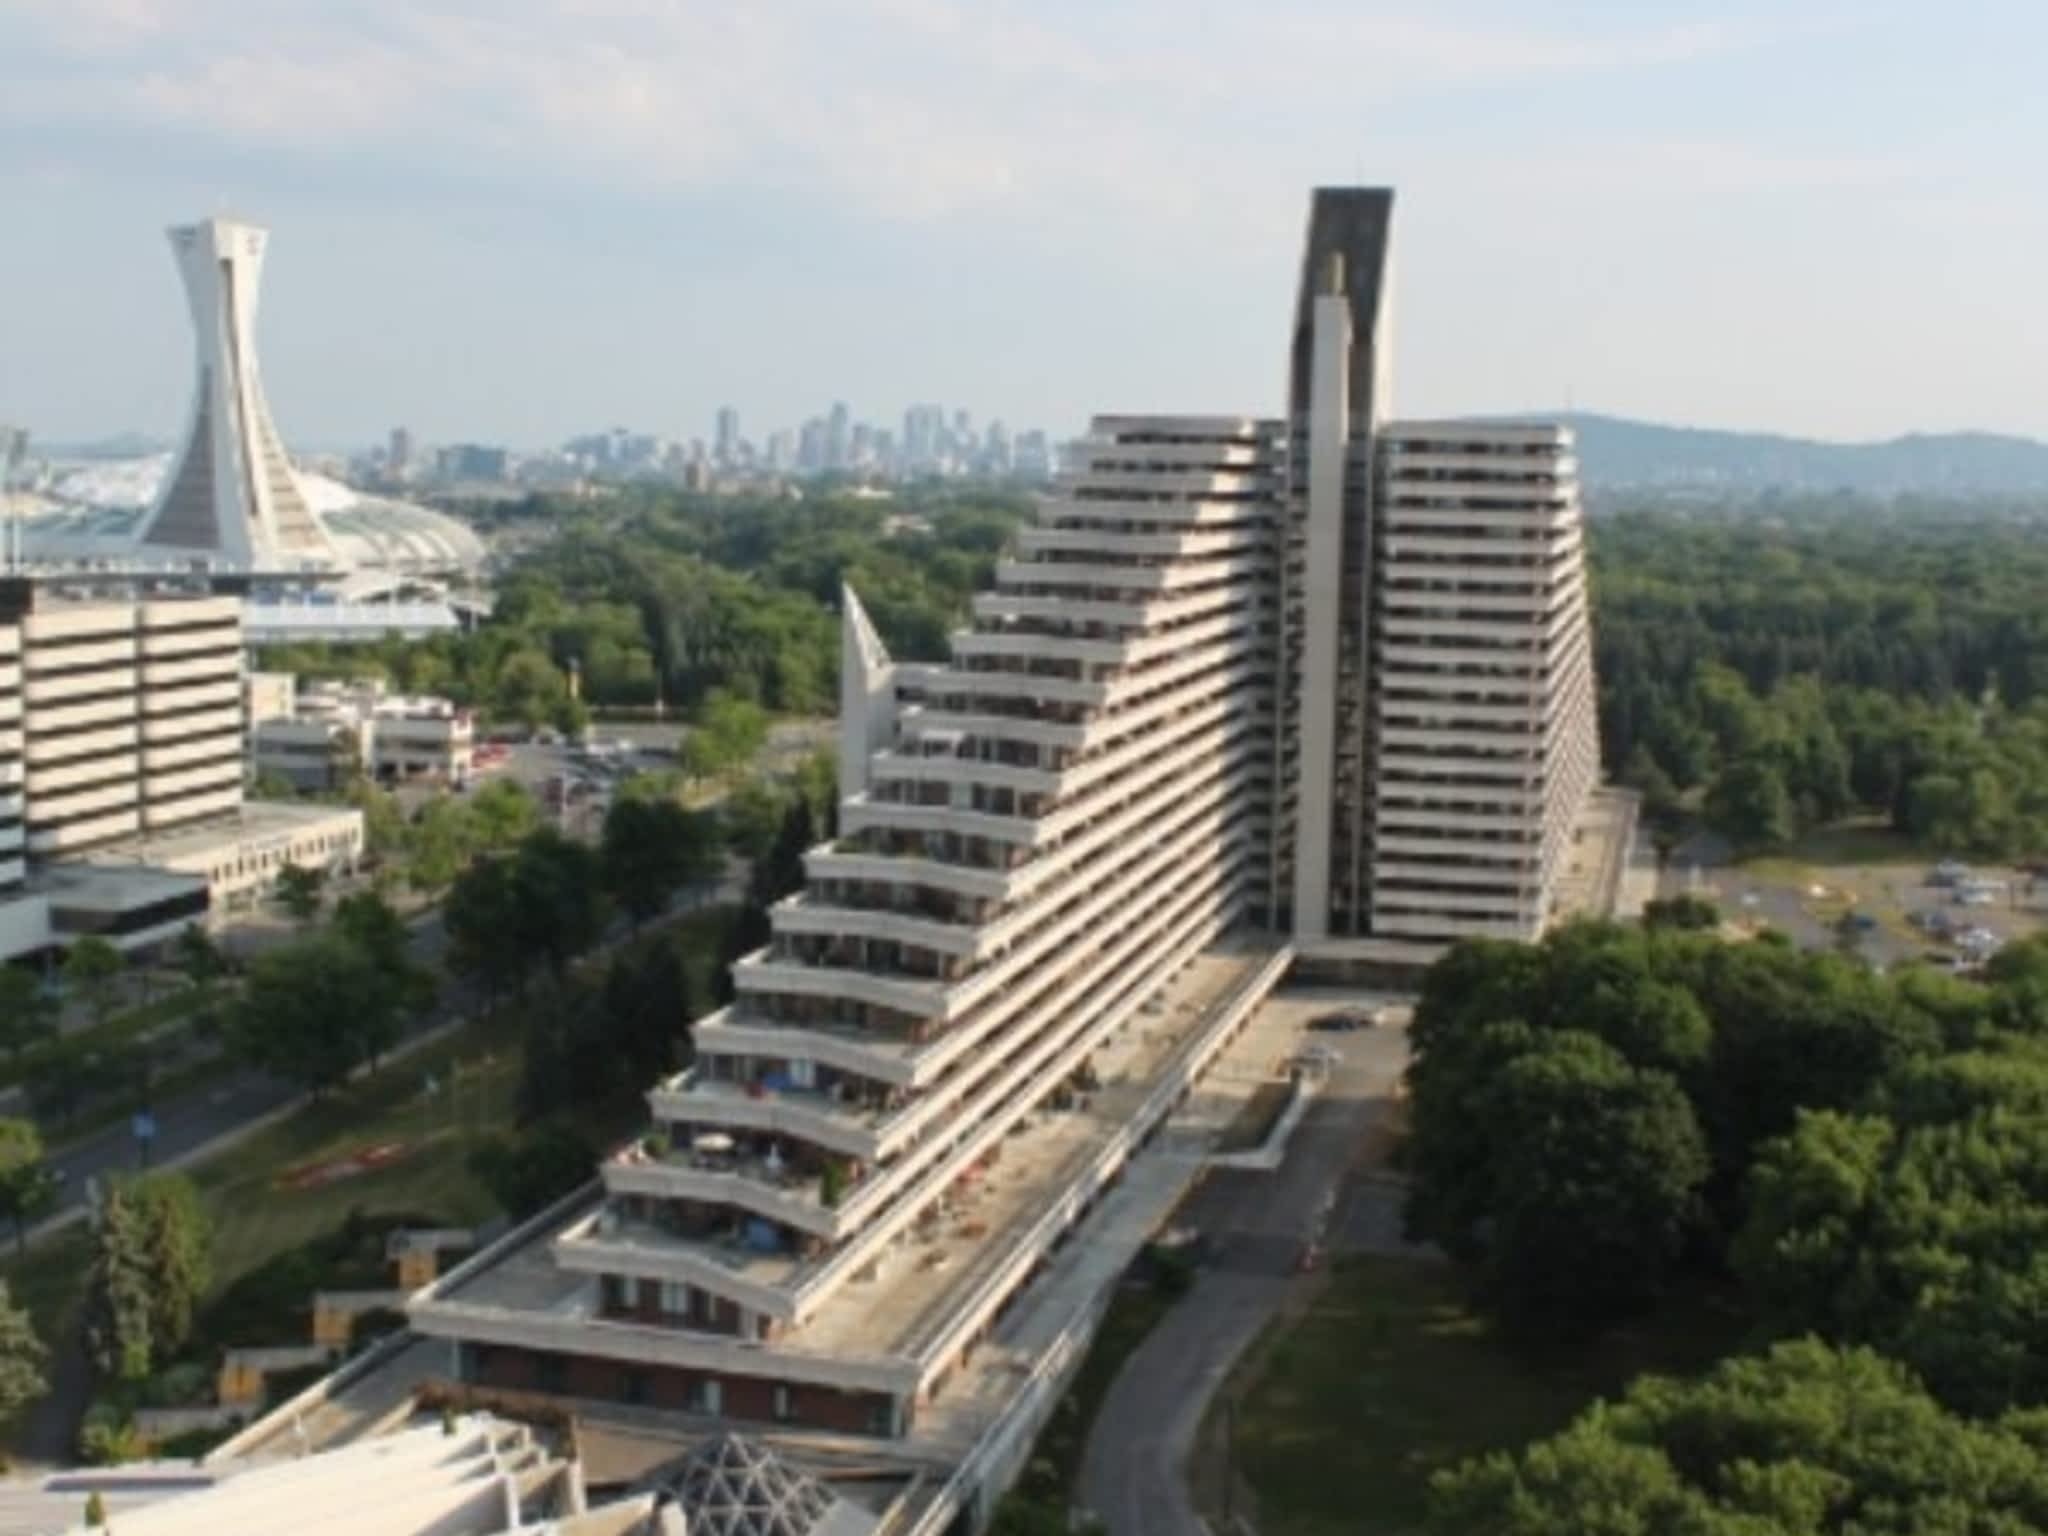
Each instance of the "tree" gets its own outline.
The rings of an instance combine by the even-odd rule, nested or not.
[[[810,805],[814,822],[822,836],[829,838],[836,836],[838,824],[837,762],[834,754],[828,751],[814,751],[805,755],[797,764],[792,777],[795,789]]]
[[[342,1083],[356,1066],[374,1059],[396,1041],[400,987],[359,947],[337,934],[315,934],[260,956],[249,965],[244,992],[231,1020],[229,1041],[244,1062],[298,1083],[317,1096]]]
[[[370,859],[381,860],[402,854],[407,844],[407,827],[403,811],[395,795],[379,788],[365,779],[359,779],[348,787],[347,796],[348,802],[364,813],[364,852]]]
[[[566,737],[573,739],[582,737],[590,728],[591,713],[587,704],[580,698],[566,694],[555,703],[551,716],[554,728]]]
[[[1464,1464],[1434,1479],[1429,1528],[1446,1536],[1620,1536],[1624,1533],[1694,1536],[1899,1536],[1972,1532],[2028,1533],[2048,1530],[2048,1458],[2040,1454],[2041,1426],[2035,1421],[1975,1422],[1948,1414],[1902,1368],[1866,1350],[1833,1351],[1812,1340],[1779,1345],[1763,1356],[1732,1358],[1697,1381],[1642,1377],[1617,1404],[1596,1405],[1562,1433],[1514,1453],[1495,1453]]]
[[[86,1339],[89,1355],[102,1376],[119,1381],[142,1381],[190,1340],[196,1307],[208,1281],[208,1225],[194,1185],[181,1175],[155,1174],[140,1178],[111,1180],[103,1197],[93,1231],[93,1250],[88,1272]]]
[[[1714,903],[1698,896],[1681,895],[1675,897],[1651,900],[1644,905],[1642,920],[1646,927],[1710,932],[1718,929],[1721,921],[1720,911]]]
[[[804,855],[817,841],[809,803],[800,796],[788,802],[775,840],[766,856],[755,864],[750,883],[749,902],[764,908],[802,888],[805,880]]]
[[[103,1056],[83,1036],[73,1035],[53,1039],[29,1053],[23,1062],[24,1082],[38,1113],[56,1113],[68,1129],[85,1099],[107,1086],[113,1074]]]
[[[1732,764],[1716,777],[1707,795],[1706,813],[1713,826],[1738,844],[1750,847],[1788,842],[1798,831],[1794,805],[1777,768],[1762,759],[1746,758]]]
[[[110,941],[96,935],[88,935],[77,940],[67,953],[63,967],[65,985],[84,1001],[96,1025],[103,1026],[109,1021],[117,999],[117,983],[125,968],[125,958]]]
[[[103,1378],[119,1381],[140,1381],[149,1376],[155,1356],[150,1245],[144,1217],[126,1181],[114,1180],[102,1198],[93,1234],[93,1249],[87,1277],[86,1347],[93,1365]]]
[[[11,1062],[19,1066],[24,1050],[54,1035],[57,1028],[57,1008],[55,1002],[32,973],[16,965],[0,966],[0,1049],[5,1049]]]
[[[448,938],[447,962],[455,972],[481,984],[494,999],[507,990],[521,990],[535,957],[527,950],[520,926],[511,860],[491,857],[472,865],[456,880],[443,905],[442,919]]]
[[[720,1006],[730,1005],[736,998],[736,990],[732,978],[732,967],[742,958],[766,946],[773,937],[771,920],[763,907],[748,902],[741,905],[725,928],[712,975],[713,1000]]]
[[[1917,1372],[1939,1399],[1960,1411],[1981,1414],[2048,1404],[2048,1277],[2037,1258],[2039,1235],[2048,1225],[2048,1050],[2031,1043],[1994,1052],[1966,1052],[1897,1073],[1888,1096],[1889,1114],[1805,1113],[1790,1133],[1758,1149],[1746,1219],[1733,1248],[1737,1270],[1775,1328],[1880,1345]]]
[[[598,1150],[575,1128],[551,1122],[516,1138],[495,1137],[479,1145],[469,1154],[468,1167],[514,1221],[525,1219],[590,1180],[599,1158]]]
[[[26,1228],[55,1205],[58,1183],[45,1161],[42,1139],[32,1120],[0,1118],[0,1213],[14,1224],[18,1253],[26,1253]]]
[[[412,933],[395,909],[375,890],[354,891],[336,904],[333,916],[334,932],[355,946],[393,985],[404,1008],[421,1014],[433,1005],[435,990],[431,974],[411,959]]]
[[[297,798],[297,788],[290,779],[275,769],[263,768],[256,772],[249,786],[250,798],[263,801],[288,802]]]
[[[625,1063],[628,1078],[641,1085],[665,1077],[688,1063],[691,1046],[687,1026],[696,1008],[681,948],[669,934],[657,934],[617,953],[609,966],[602,993],[609,1049]]]
[[[154,1173],[133,1180],[127,1191],[140,1216],[147,1261],[152,1279],[150,1328],[152,1344],[160,1359],[177,1354],[191,1338],[197,1306],[209,1282],[210,1225],[193,1182],[179,1173]]]
[[[558,704],[566,695],[566,681],[544,652],[535,646],[514,651],[499,665],[493,696],[493,712],[497,717],[516,720],[531,729],[552,718]]]
[[[46,1385],[42,1372],[47,1353],[26,1310],[13,1302],[7,1282],[0,1279],[0,1419],[11,1419],[26,1406],[43,1395]]]
[[[276,898],[286,914],[302,927],[310,924],[319,915],[326,876],[324,869],[287,863],[278,872],[275,883]]]
[[[726,845],[736,854],[750,861],[759,860],[772,847],[786,811],[788,795],[770,780],[757,775],[742,780],[728,792],[719,808]]]
[[[422,806],[410,830],[407,875],[415,889],[432,892],[448,888],[469,863],[480,843],[474,819],[465,803],[454,797],[435,797]]]
[[[525,952],[544,958],[558,977],[576,957],[588,951],[602,935],[607,915],[598,855],[586,845],[569,840],[553,828],[541,828],[524,839],[511,863],[513,914],[516,933]]]
[[[680,754],[685,772],[695,779],[715,779],[725,777],[750,761],[768,739],[768,717],[764,709],[752,701],[721,689],[707,695],[681,745]]]
[[[1486,1027],[1472,1054],[1487,1064],[1455,1123],[1446,1120],[1440,1091],[1416,1097],[1410,1221],[1417,1230],[1480,1262],[1491,1293],[1504,1310],[1524,1320],[1606,1323],[1655,1299],[1697,1214],[1708,1167],[1704,1138],[1682,1089],[1668,1073],[1632,1068],[1615,1048],[1589,1034],[1568,1030],[1540,1034],[1511,1023]]]
[[[517,782],[507,779],[496,779],[485,783],[469,796],[469,820],[475,832],[475,845],[482,850],[499,851],[513,848],[540,824],[540,810],[532,796]]]
[[[203,926],[196,922],[185,925],[176,942],[174,952],[176,967],[194,987],[203,986],[224,976],[229,968],[227,958]]]
[[[673,799],[647,800],[620,796],[607,812],[601,839],[602,872],[605,888],[636,926],[663,911],[673,890],[714,872],[717,860],[716,829],[711,817],[689,812]]]

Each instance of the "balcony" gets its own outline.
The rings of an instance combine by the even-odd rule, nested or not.
[[[841,1092],[757,1083],[743,1084],[712,1077],[695,1068],[659,1083],[647,1096],[651,1114],[662,1124],[686,1124],[783,1135],[811,1143],[855,1159],[872,1162],[880,1153],[876,1133],[888,1111],[889,1097],[863,1101]]]
[[[564,1270],[591,1275],[614,1274],[691,1284],[762,1314],[787,1321],[795,1318],[795,1299],[789,1288],[806,1266],[804,1255],[785,1250],[769,1251],[749,1244],[747,1222],[739,1213],[698,1236],[682,1232],[662,1221],[638,1218],[615,1200],[560,1233],[550,1246],[554,1259]]]
[[[600,1170],[608,1190],[615,1194],[733,1206],[829,1241],[845,1236],[846,1219],[823,1199],[823,1177],[782,1153],[777,1137],[700,1131],[687,1146],[670,1146],[663,1132],[633,1142],[609,1159]],[[859,1179],[861,1169],[844,1165],[840,1199]]]

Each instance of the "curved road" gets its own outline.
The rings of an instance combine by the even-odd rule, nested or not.
[[[1370,1131],[1392,1105],[1393,1087],[1406,1061],[1405,1031],[1391,1028],[1337,1038],[1342,1059],[1294,1131],[1281,1167],[1270,1173],[1212,1169],[1177,1217],[1210,1235],[1215,1251],[1186,1297],[1164,1317],[1128,1359],[1099,1408],[1079,1471],[1077,1501],[1106,1524],[1112,1536],[1208,1536],[1190,1497],[1186,1466],[1207,1407],[1241,1354],[1279,1309],[1295,1282],[1295,1264],[1305,1245],[1321,1233]]]

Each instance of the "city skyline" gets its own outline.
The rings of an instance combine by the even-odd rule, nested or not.
[[[867,415],[889,400],[944,399],[1071,436],[1088,409],[1133,399],[1193,410],[1274,411],[1284,382],[1261,358],[1292,252],[1292,198],[1303,184],[1385,180],[1412,187],[1397,268],[1406,337],[1425,361],[1404,382],[1403,415],[1602,409],[1652,419],[1861,438],[1960,426],[2048,435],[2030,379],[2043,338],[2029,276],[2048,247],[2048,214],[2010,195],[2047,113],[2025,76],[2048,19],[2009,2],[1946,18],[1897,2],[1786,17],[1756,2],[1696,13],[1595,2],[1562,14],[1467,4],[1420,13],[1292,3],[1161,26],[1156,0],[1107,11],[882,1],[736,17],[641,3],[260,8],[233,0],[169,7],[99,1],[10,7],[9,90],[0,94],[0,192],[65,238],[13,243],[0,276],[17,296],[0,415],[50,439],[175,430],[187,383],[176,285],[152,247],[158,228],[206,209],[231,209],[271,226],[279,240],[263,342],[280,432],[305,444],[373,441],[399,421],[438,441],[552,442],[610,420],[693,435],[726,402],[753,420],[798,420],[829,384]]]

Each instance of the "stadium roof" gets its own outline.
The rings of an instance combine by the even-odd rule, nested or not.
[[[482,539],[462,521],[443,513],[402,501],[366,495],[325,476],[294,469],[294,478],[345,569],[419,574],[468,574],[481,568],[488,554]],[[48,493],[54,504],[24,519],[25,556],[29,559],[115,564],[145,556],[162,560],[176,551],[147,549],[137,542],[171,460],[162,455],[84,466],[59,477]]]

